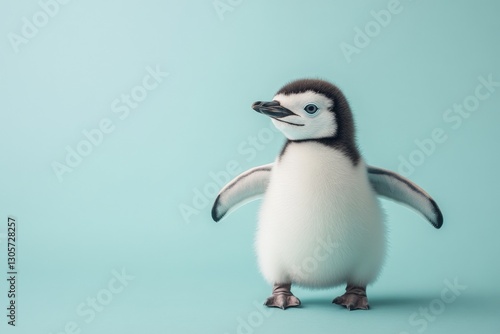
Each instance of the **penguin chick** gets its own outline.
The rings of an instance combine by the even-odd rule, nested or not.
[[[283,133],[287,140],[280,154],[273,163],[251,169],[238,176],[224,187],[216,198],[212,211],[213,220],[218,221],[242,204],[263,196],[259,217],[255,246],[260,270],[265,279],[273,285],[273,292],[264,305],[283,308],[301,305],[300,300],[291,293],[291,284],[312,288],[327,288],[346,284],[346,292],[332,301],[351,310],[369,308],[366,292],[366,287],[377,279],[384,261],[386,250],[386,231],[383,214],[377,195],[383,196],[410,206],[423,214],[435,228],[441,228],[443,217],[435,201],[422,189],[407,179],[393,172],[366,165],[356,145],[353,117],[348,102],[339,88],[325,81],[312,79],[303,79],[289,83],[279,90],[270,102],[257,101],[251,106],[254,110],[271,118],[273,124]]]

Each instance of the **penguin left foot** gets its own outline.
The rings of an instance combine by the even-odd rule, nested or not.
[[[269,297],[264,304],[269,307],[275,307],[280,308],[284,310],[289,307],[293,307],[300,306],[301,303],[300,300],[291,293],[291,283],[283,284],[275,283],[273,289],[272,296]]]
[[[369,306],[365,287],[360,287],[349,285],[346,288],[346,292],[341,296],[335,298],[335,299],[331,302],[345,307],[349,310],[358,310],[356,309],[368,310]]]

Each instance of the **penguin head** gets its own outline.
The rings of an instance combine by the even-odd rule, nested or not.
[[[287,84],[277,92],[272,101],[268,102],[257,101],[251,106],[255,111],[271,117],[273,124],[290,140],[295,141],[332,138],[343,139],[354,142],[354,126],[350,109],[345,97],[339,88],[326,81],[314,79],[300,79]]]

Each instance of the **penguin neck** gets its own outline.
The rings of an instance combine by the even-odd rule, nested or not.
[[[287,140],[282,149],[279,156],[280,160],[290,146],[291,145],[299,145],[303,143],[317,142],[318,143],[339,151],[343,152],[350,160],[355,167],[361,158],[359,151],[354,141],[350,140],[341,140],[344,138],[334,137],[329,137],[327,138],[310,139],[300,140],[293,140],[287,139]]]

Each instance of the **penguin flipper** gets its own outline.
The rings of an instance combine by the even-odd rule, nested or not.
[[[228,183],[219,193],[215,201],[211,212],[213,220],[217,222],[221,220],[229,211],[233,211],[239,207],[253,200],[260,198],[265,192],[269,183],[273,163],[253,168],[241,174]]]
[[[400,175],[391,171],[370,166],[367,167],[369,181],[376,192],[380,195],[388,198],[408,205],[423,214],[435,228],[439,229],[443,223],[443,217],[441,212],[435,201],[424,190],[414,183]]]

